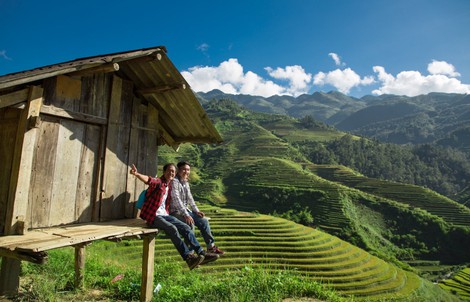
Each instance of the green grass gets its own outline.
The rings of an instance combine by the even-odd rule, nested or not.
[[[172,259],[164,259],[157,262],[155,266],[155,284],[161,284],[161,290],[154,296],[153,301],[172,301],[177,302],[196,301],[281,301],[286,298],[294,298],[307,297],[336,302],[354,301],[354,299],[340,296],[332,290],[317,282],[307,282],[296,272],[287,270],[271,272],[265,267],[256,267],[248,264],[237,270],[227,270],[223,279],[220,275],[204,274],[199,270],[189,271],[181,266],[179,261]],[[49,263],[42,266],[27,263],[23,263],[23,272],[20,295],[16,301],[138,301],[140,293],[140,275],[139,266],[133,266],[114,257],[116,253],[120,254],[121,244],[110,244],[102,242],[88,247],[89,254],[86,266],[85,290],[76,290],[72,288],[73,278],[73,249],[63,249],[52,251]],[[119,280],[113,282],[116,276],[122,276]]]
[[[447,301],[455,301],[437,286],[432,287],[413,273],[407,272],[331,235],[277,217],[237,211],[210,206],[201,206],[211,219],[211,225],[218,244],[227,253],[217,261],[189,271],[169,240],[162,234],[157,235],[155,251],[155,285],[160,283],[162,287],[153,301],[281,301],[286,298],[310,297],[326,301],[405,301],[412,296],[414,301],[432,301],[432,297],[439,297]],[[139,299],[140,289],[140,266],[142,254],[142,243],[139,239],[120,242],[98,241],[86,248],[85,290],[73,290],[73,248],[51,250],[48,264],[41,266],[23,262],[20,301],[135,301]],[[111,281],[119,274],[123,277],[115,282]]]

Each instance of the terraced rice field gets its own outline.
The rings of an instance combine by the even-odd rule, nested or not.
[[[319,176],[374,195],[387,198],[407,204],[411,206],[423,209],[432,214],[443,218],[444,220],[457,226],[470,226],[470,209],[432,191],[418,186],[404,184],[370,178],[360,175],[345,167],[340,166],[320,165],[310,165],[309,168]]]
[[[440,287],[458,295],[459,296],[464,299],[470,301],[470,267],[469,267],[462,270],[455,275],[450,279],[445,280],[440,283]]]
[[[261,267],[267,271],[275,271],[288,269],[297,272],[310,280],[320,281],[332,287],[342,294],[371,298],[407,297],[421,287],[422,281],[417,275],[402,270],[348,243],[326,233],[283,219],[265,215],[237,211],[215,207],[203,206],[203,211],[211,218],[210,223],[218,245],[226,251],[226,255],[221,256],[219,260],[198,268],[201,273],[218,274],[222,278],[231,274],[228,273],[251,267]],[[181,261],[169,239],[158,237],[156,241],[156,266],[161,261],[175,260],[181,263],[183,269],[187,269],[185,263]],[[120,252],[126,255],[126,262],[130,264],[135,261],[137,266],[140,259],[140,241],[131,241],[132,243],[124,247],[128,250]],[[202,242],[202,238],[198,235],[198,239]]]

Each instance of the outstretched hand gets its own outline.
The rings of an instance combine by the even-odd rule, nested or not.
[[[136,175],[137,173],[137,169],[135,165],[133,163],[130,171],[131,176],[132,175]]]

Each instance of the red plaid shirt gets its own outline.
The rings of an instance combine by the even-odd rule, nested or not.
[[[141,208],[140,217],[147,222],[148,225],[152,224],[156,216],[156,213],[162,202],[164,196],[167,190],[169,189],[165,207],[168,214],[171,201],[171,181],[168,185],[163,175],[158,178],[149,177],[148,183],[149,187],[146,194],[146,200]],[[153,191],[158,187],[158,192]]]

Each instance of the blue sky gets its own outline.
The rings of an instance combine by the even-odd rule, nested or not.
[[[26,70],[79,58],[164,45],[168,50],[168,55],[196,92],[220,89],[226,92],[268,96],[276,94],[297,96],[304,93],[335,90],[357,97],[370,94],[418,95],[436,91],[463,93],[470,93],[470,0],[308,0],[168,1],[93,1],[89,0],[67,1],[0,0],[0,75]]]

